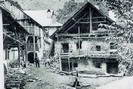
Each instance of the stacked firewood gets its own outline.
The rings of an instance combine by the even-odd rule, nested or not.
[[[6,75],[5,76],[5,85],[6,89],[10,89],[14,88],[19,89],[24,89],[24,85],[26,84],[26,74],[23,72],[19,71],[19,69],[10,69]]]

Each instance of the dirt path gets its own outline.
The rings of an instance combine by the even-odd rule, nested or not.
[[[26,87],[24,88],[27,89],[57,89],[58,88],[59,89],[59,87],[63,87],[63,86],[72,82],[72,77],[70,76],[62,76],[58,74],[54,73],[53,73],[48,69],[43,66],[40,67],[42,68],[37,68],[32,66],[32,67],[29,68],[30,71],[28,71],[31,76],[33,76],[39,80],[33,82],[27,83]]]
[[[25,89],[66,89],[67,86],[65,85],[70,85],[70,84],[72,85],[74,81],[75,77],[74,77],[70,75],[62,75],[51,72],[51,70],[45,67],[43,66],[45,65],[41,65],[41,68],[37,68],[33,66],[31,67],[29,67],[29,71],[27,71],[27,74],[31,74],[29,75],[37,79],[36,81],[32,82],[28,82],[26,85]],[[120,78],[114,77],[100,77],[98,78],[79,78],[80,84],[85,85],[98,86],[106,84],[111,82],[112,81],[118,80]]]

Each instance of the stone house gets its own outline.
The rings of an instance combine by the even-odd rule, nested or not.
[[[118,40],[114,38],[114,39],[107,40],[110,35],[114,33],[114,31],[111,31],[103,29],[99,29],[97,28],[101,25],[99,24],[107,24],[109,25],[113,23],[113,22],[109,17],[105,15],[96,7],[90,3],[88,2],[68,20],[63,25],[60,30],[56,31],[51,37],[54,41],[54,47],[53,52],[59,60],[60,66],[60,70],[63,71],[72,71],[76,69],[86,70],[90,70],[94,69],[103,71],[105,73],[117,74],[118,72],[118,60],[117,62],[118,55],[116,51],[117,50],[117,46],[116,41]]]

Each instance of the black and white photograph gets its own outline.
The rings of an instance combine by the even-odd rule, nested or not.
[[[0,0],[0,89],[133,89],[133,0]]]

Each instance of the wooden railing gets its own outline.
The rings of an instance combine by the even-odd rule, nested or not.
[[[60,55],[63,56],[76,57],[84,57],[82,56],[95,57],[102,58],[111,57],[112,58],[113,57],[114,58],[118,56],[117,52],[116,54],[110,54],[109,50],[108,52],[106,51],[97,51],[83,50],[78,50],[76,51],[70,51],[67,53],[65,53],[61,52]]]

